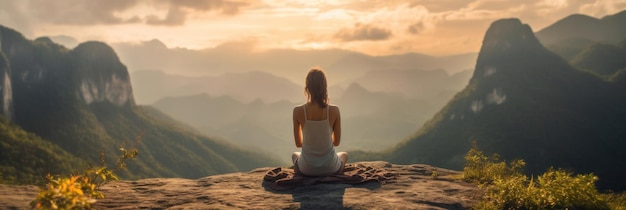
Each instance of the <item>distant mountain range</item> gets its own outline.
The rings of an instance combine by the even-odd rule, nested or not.
[[[381,56],[371,56],[355,52],[336,49],[320,50],[306,50],[278,49],[263,51],[254,51],[254,43],[231,43],[208,49],[200,50],[194,50],[175,48],[168,48],[158,40],[153,40],[137,44],[121,43],[111,45],[116,49],[122,60],[132,71],[151,70],[157,70],[168,74],[192,76],[216,76],[227,73],[240,73],[257,71],[270,73],[289,80],[298,84],[302,82],[307,70],[312,66],[319,65],[327,71],[330,85],[348,84],[355,78],[362,76],[369,71],[382,70],[444,70],[451,74],[472,69],[474,63],[476,59],[476,53],[438,57],[413,53],[401,55]]]
[[[536,175],[550,167],[565,168],[577,173],[594,173],[600,177],[598,184],[603,189],[626,190],[622,175],[626,173],[626,133],[623,127],[626,123],[626,106],[624,57],[624,45],[599,44],[594,41],[588,41],[591,45],[581,47],[579,53],[570,51],[582,42],[569,42],[571,48],[559,52],[570,52],[558,55],[546,49],[535,36],[529,26],[516,19],[503,19],[492,23],[485,35],[473,75],[468,85],[461,91],[412,137],[381,155],[394,163],[425,163],[453,169],[462,169],[465,155],[474,140],[478,147],[488,153],[499,153],[503,159],[509,160],[521,158],[527,162],[527,173]],[[619,30],[600,31],[586,26],[579,16],[571,16],[542,31],[544,44],[553,41],[547,34],[556,33],[566,36],[577,33],[559,29],[563,24],[576,25],[581,30],[590,31],[617,39],[620,35],[623,43],[626,38]],[[606,17],[601,20],[610,23],[613,18],[623,17],[625,12]],[[571,63],[563,57],[571,57]],[[558,47],[554,49],[564,49],[568,47]]]
[[[136,100],[141,104],[151,104],[166,97],[172,97],[187,96],[205,93],[214,96],[228,96],[243,102],[250,102],[254,100],[259,99],[269,103],[277,102],[282,100],[291,101],[301,101],[304,93],[303,86],[294,83],[287,79],[263,72],[256,71],[252,72],[232,73],[227,73],[216,76],[211,76],[195,77],[171,74],[167,74],[161,71],[136,71],[131,73],[131,80],[133,84]]]
[[[574,14],[562,19],[551,25],[537,32],[536,35],[543,45],[548,45],[566,40],[577,39],[585,39],[597,42],[605,42],[613,44],[616,44],[623,40],[626,35],[626,10],[612,15],[608,15],[600,19],[580,14]]]
[[[187,123],[203,133],[230,141],[235,144],[254,148],[271,154],[288,162],[291,153],[299,149],[294,146],[291,117],[293,107],[302,103],[283,101],[267,103],[259,99],[251,102],[242,102],[227,96],[212,96],[205,93],[191,96],[169,97],[157,101],[153,106],[173,117]],[[331,103],[339,106],[342,114],[342,145],[337,149],[344,150],[363,150],[378,151],[399,142],[423,123],[434,114],[439,105],[433,105],[428,101],[421,99],[410,99],[397,94],[370,91],[358,84],[354,83],[342,90],[343,94],[338,96],[332,95]],[[303,102],[305,96],[300,96]]]
[[[286,161],[291,153],[295,150],[291,128],[291,112],[293,107],[304,102],[305,98],[302,84],[296,84],[276,75],[260,72],[231,73],[212,77],[196,77],[168,74],[158,71],[135,71],[131,75],[136,95],[151,96],[146,99],[137,98],[138,101],[150,101],[162,98],[154,103],[154,107],[208,135],[226,140],[242,146],[258,148]],[[465,71],[452,75],[443,70],[378,70],[366,72],[362,77],[351,78],[349,84],[337,84],[329,88],[331,103],[340,106],[344,128],[342,145],[337,149],[379,151],[401,141],[427,120],[459,90],[466,85],[471,75],[471,71]],[[422,91],[408,91],[416,87]]]
[[[575,67],[581,70],[591,72],[605,78],[610,77],[622,69],[626,67],[626,23],[626,10],[615,14],[606,16],[600,19],[579,14],[571,15],[541,30],[536,33],[537,38],[551,51],[559,55]]]
[[[207,135],[249,148],[267,153],[271,153],[275,158],[284,160],[287,165],[291,153],[296,151],[293,141],[292,132],[291,112],[296,104],[291,102],[284,101],[269,103],[258,100],[250,102],[242,102],[229,96],[211,96],[203,93],[197,95],[165,98],[155,102],[152,106],[175,118],[192,126],[197,130]]]
[[[112,48],[101,42],[85,42],[70,50],[44,37],[28,41],[18,32],[0,25],[0,83],[1,91],[0,104],[2,112],[0,135],[1,154],[0,165],[2,176],[19,183],[37,182],[47,173],[71,173],[86,167],[86,163],[99,164],[99,151],[103,151],[107,161],[112,162],[117,158],[120,147],[137,147],[140,153],[137,159],[129,163],[129,172],[123,175],[127,178],[152,177],[199,177],[214,174],[245,170],[279,163],[259,153],[200,135],[197,131],[168,117],[154,108],[135,105],[130,78],[125,65],[121,63]]]
[[[441,70],[419,70],[419,66],[412,70],[379,70],[367,72],[361,77],[356,78],[351,82],[357,83],[369,90],[377,92],[382,92],[396,94],[409,98],[427,100],[433,104],[440,106],[444,105],[454,94],[466,86],[471,77],[472,71],[464,71],[453,74],[449,74],[445,71]]]

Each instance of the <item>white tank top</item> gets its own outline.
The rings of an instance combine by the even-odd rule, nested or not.
[[[299,158],[297,162],[299,170],[305,175],[316,176],[322,176],[334,174],[341,168],[342,163],[335,151],[332,141],[332,130],[330,126],[329,115],[329,106],[326,107],[327,111],[327,115],[325,120],[313,121],[315,120],[308,120],[306,114],[306,106],[303,105],[305,120],[303,128],[303,140],[301,156]]]

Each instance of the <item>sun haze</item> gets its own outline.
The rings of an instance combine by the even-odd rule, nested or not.
[[[412,1],[378,0],[367,1],[359,0],[318,1],[310,0],[217,0],[181,1],[152,0],[144,1],[130,0],[84,1],[60,0],[56,1],[36,0],[15,1],[9,0],[0,0],[0,24],[14,28],[32,39],[41,36],[60,36],[69,37],[79,41],[98,40],[110,43],[128,42],[135,43],[155,39],[162,41],[167,47],[195,49],[213,48],[222,44],[235,42],[246,43],[250,50],[281,49],[344,49],[372,55],[382,55],[401,54],[413,52],[434,55],[448,55],[472,52],[477,52],[488,24],[497,19],[513,17],[519,18],[538,30],[570,14],[576,13],[599,17],[626,9],[626,0],[604,0],[590,1],[568,0],[540,0],[518,1],[492,0],[416,0]]]

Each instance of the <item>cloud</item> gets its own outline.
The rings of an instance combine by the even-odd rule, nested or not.
[[[414,35],[432,32],[440,18],[435,14],[431,13],[425,5],[419,4],[399,3],[395,5],[391,5],[371,11],[366,12],[360,11],[351,11],[347,14],[353,14],[356,23],[361,23],[361,27],[372,26],[384,26],[384,30],[388,31],[389,35],[393,34],[393,39],[401,39],[405,35]]]
[[[392,32],[387,29],[381,28],[371,25],[366,25],[357,23],[353,28],[342,28],[335,34],[335,38],[339,39],[343,41],[359,41],[368,40],[373,41],[386,40],[392,36]]]
[[[319,21],[328,20],[340,20],[344,21],[352,19],[352,16],[347,13],[346,10],[342,9],[331,9],[333,10],[323,12],[318,14],[314,19]]]
[[[57,25],[78,25],[78,26],[99,24],[104,25],[143,23],[151,25],[183,25],[191,13],[196,12],[218,12],[223,15],[235,15],[240,13],[240,8],[250,3],[227,0],[153,0],[149,1],[131,0],[28,0],[21,1],[0,0],[0,15],[4,15],[14,17],[22,17],[26,22],[39,23],[47,23]],[[25,8],[19,10],[15,8]]]
[[[96,1],[70,0],[53,1],[45,0],[31,0],[26,3],[36,19],[40,21],[64,25],[77,25],[100,24],[110,24],[131,23],[136,22],[140,19],[137,17],[131,17],[127,18],[116,15],[116,13],[124,11],[135,6],[139,2],[136,0],[118,0]]]
[[[221,14],[228,15],[235,15],[239,13],[241,7],[247,5],[247,3],[238,2],[223,0],[156,0],[160,4],[168,5],[168,12],[164,18],[160,18],[155,15],[150,15],[146,17],[146,23],[152,25],[167,25],[171,26],[184,24],[189,13],[195,11],[199,12],[216,11],[221,11]]]
[[[568,5],[567,0],[543,0],[535,4],[535,5],[539,6],[543,6],[555,8],[557,9],[566,7]]]
[[[597,16],[609,14],[616,13],[625,9],[626,7],[626,0],[598,0],[594,2],[582,5],[579,10],[584,13],[593,15],[597,15]]]
[[[146,17],[146,23],[150,25],[167,25],[171,26],[178,25],[183,25],[185,22],[187,14],[186,12],[182,11],[182,9],[174,7],[170,7],[165,18],[162,19],[155,15],[150,15]]]
[[[19,31],[25,35],[30,36],[33,32],[31,24],[29,24],[30,20],[28,16],[28,9],[19,2],[21,1],[0,0],[0,5],[2,5],[0,8],[0,24],[14,29]]]
[[[479,50],[484,32],[491,22],[501,18],[517,18],[537,29],[541,29],[571,14],[580,13],[600,18],[626,9],[626,0],[535,0],[519,1],[497,0],[287,0],[0,0],[0,24],[13,28],[30,38],[60,34],[72,36],[79,40],[97,39],[108,42],[135,42],[156,38],[173,47],[182,47],[195,49],[212,47],[229,40],[243,40],[247,37],[258,37],[258,44],[255,49],[287,48],[298,47],[321,49],[338,48],[380,55],[384,54],[416,52],[441,55]],[[172,33],[170,26],[176,26],[176,33]]]
[[[425,28],[425,24],[422,22],[417,22],[410,25],[409,26],[407,30],[410,34],[418,34],[422,32]]]

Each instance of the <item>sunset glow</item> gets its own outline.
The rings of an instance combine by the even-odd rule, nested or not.
[[[387,55],[413,52],[434,55],[447,55],[472,52],[477,52],[481,44],[483,34],[490,23],[501,18],[515,17],[530,25],[536,31],[572,13],[586,14],[598,18],[626,9],[626,0],[603,0],[591,1],[569,0],[542,0],[520,1],[488,0],[426,0],[404,1],[373,1],[353,0],[331,1],[240,0],[168,1],[163,0],[135,1],[118,0],[110,1],[86,1],[66,0],[56,1],[36,0],[18,1],[2,0],[0,10],[0,24],[16,29],[32,39],[42,36],[66,35],[74,38],[79,42],[90,40],[98,40],[110,43],[127,42],[140,42],[155,39],[160,40],[171,48],[205,49],[215,47],[225,43],[246,43],[251,49],[260,50],[278,48],[309,49],[322,49],[335,48],[351,50],[373,55]]]

